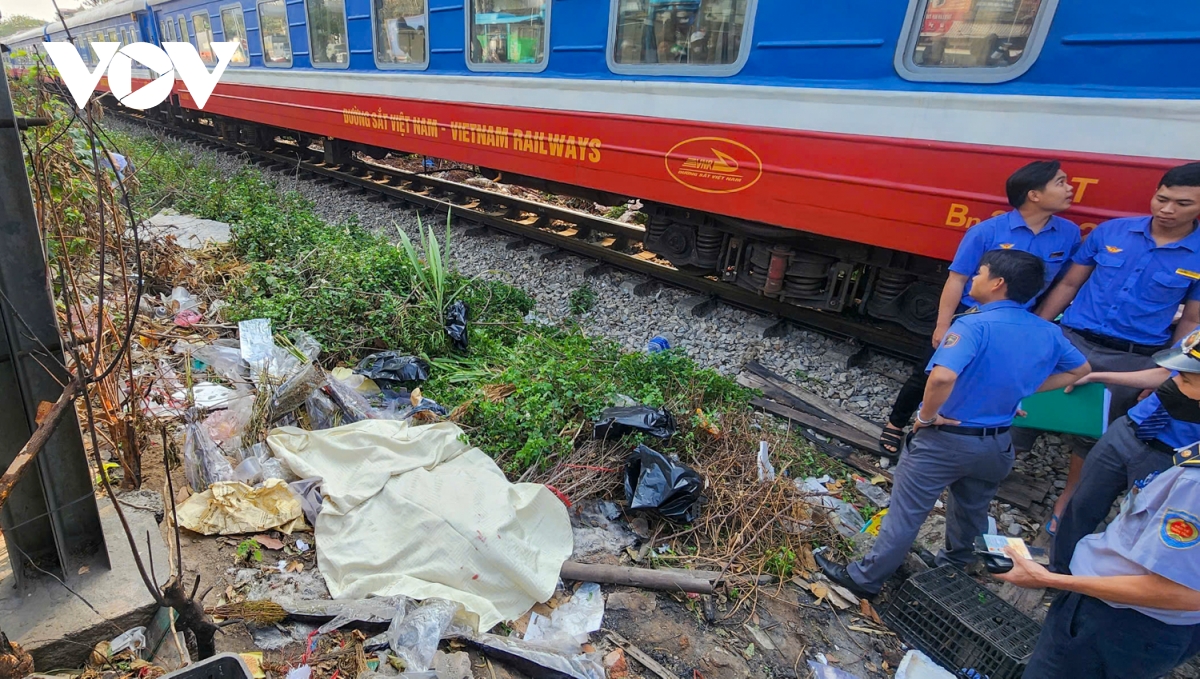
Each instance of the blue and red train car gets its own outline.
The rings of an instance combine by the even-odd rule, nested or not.
[[[1192,0],[859,0],[848,2],[781,0],[260,0],[119,0],[68,19],[76,39],[188,40],[210,61],[212,41],[237,40],[242,46],[200,115],[314,137],[347,149],[404,151],[476,165],[517,180],[640,198],[652,215],[643,245],[681,267],[810,307],[856,310],[919,330],[931,322],[943,270],[966,227],[1007,208],[1003,183],[1013,169],[1033,159],[1060,158],[1076,188],[1076,205],[1067,215],[1086,229],[1108,218],[1143,212],[1164,169],[1200,156],[1200,13]],[[60,23],[13,40],[13,47],[66,37]],[[176,83],[179,107],[196,109],[185,88]]]

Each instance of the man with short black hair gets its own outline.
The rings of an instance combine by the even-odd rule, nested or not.
[[[1083,243],[1062,280],[1049,293],[1036,312],[1048,321],[1062,314],[1061,327],[1068,339],[1083,353],[1098,372],[1130,372],[1155,368],[1153,354],[1189,335],[1200,323],[1200,232],[1196,231],[1200,210],[1200,163],[1192,163],[1171,169],[1163,177],[1152,200],[1150,216],[1113,219],[1098,226]],[[1057,532],[1057,521],[1078,484],[1084,460],[1095,440],[1067,437],[1073,453],[1066,487],[1056,503],[1047,531],[1052,535]],[[1125,414],[1137,401],[1140,389],[1111,384],[1110,422]],[[1173,334],[1170,329],[1181,303],[1184,311]]]
[[[950,490],[946,513],[946,541],[937,563],[965,566],[975,561],[974,539],[987,531],[987,509],[1000,484],[1011,470],[1014,456],[1009,430],[1020,400],[1038,391],[1057,389],[1072,384],[1091,370],[1081,353],[1068,342],[1056,326],[1027,312],[1025,306],[1044,286],[1044,265],[1039,257],[1023,251],[999,249],[984,254],[970,292],[981,306],[955,318],[928,366],[929,377],[912,436],[896,469],[890,505],[875,544],[864,559],[844,567],[817,554],[817,561],[826,576],[861,596],[873,597],[903,561],[925,519],[944,490]]]
[[[1073,188],[1058,161],[1034,161],[1014,172],[1006,181],[1006,195],[1013,210],[979,223],[968,230],[959,245],[940,298],[938,317],[929,350],[921,363],[926,363],[940,344],[955,314],[977,305],[971,294],[970,277],[975,274],[985,253],[994,249],[1009,249],[1030,252],[1044,262],[1044,285],[1027,304],[1035,304],[1037,295],[1049,288],[1080,243],[1080,229],[1072,222],[1056,215],[1072,206]],[[915,369],[898,394],[880,440],[880,453],[888,457],[899,451],[903,429],[908,425],[925,389],[926,374],[923,370]]]

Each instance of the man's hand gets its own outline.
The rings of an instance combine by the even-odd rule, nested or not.
[[[1075,387],[1080,387],[1097,381],[1093,378],[1099,373],[1088,373],[1080,378],[1071,385],[1066,386],[1064,389],[1064,393],[1071,393]]]
[[[950,325],[940,326],[935,327],[932,337],[932,347],[936,349],[936,348],[940,347],[945,335],[948,332]]]
[[[1047,587],[1052,575],[1047,569],[1033,561],[1022,556],[1011,547],[1005,547],[1005,553],[1013,562],[1013,568],[1006,573],[998,574],[993,574],[993,577],[1020,587],[1034,589]]]
[[[946,425],[956,425],[961,424],[961,421],[946,418],[939,413],[932,424],[923,424],[920,419],[920,414],[918,411],[917,418],[914,422],[912,429],[915,432],[922,428]]]

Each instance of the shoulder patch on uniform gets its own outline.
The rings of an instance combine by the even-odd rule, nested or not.
[[[1016,245],[1013,243],[1001,243],[999,247],[1006,250],[1011,249]]]
[[[1183,511],[1168,508],[1165,512],[1160,532],[1161,539],[1166,546],[1176,549],[1185,549],[1190,548],[1200,543],[1200,519],[1189,513]]]
[[[956,333],[948,333],[944,338],[942,346],[947,348],[955,346],[961,339],[960,335]]]
[[[1200,280],[1200,273],[1190,270],[1178,268],[1175,273],[1182,276],[1195,280]]]
[[[1109,253],[1116,254],[1122,252],[1124,248],[1119,248],[1115,246],[1109,245],[1105,247]]]

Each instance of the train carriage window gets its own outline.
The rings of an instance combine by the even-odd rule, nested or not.
[[[349,68],[348,32],[344,0],[306,0],[305,4],[309,30],[311,63],[314,67],[337,68]]]
[[[284,0],[269,0],[258,4],[258,12],[261,37],[263,44],[263,63],[269,67],[292,67],[292,53],[289,28],[289,24]]]
[[[749,54],[749,33],[752,27],[755,5],[754,0],[613,0],[613,13],[610,30],[609,66],[616,73],[674,73],[696,75],[732,75],[739,72]]]
[[[1032,66],[1045,40],[1058,0],[910,0],[904,40],[900,40],[894,64],[900,76],[910,80],[923,81],[997,83],[1017,78]]]
[[[249,64],[248,40],[245,27],[243,11],[240,4],[224,6],[219,9],[224,33],[224,41],[238,41],[238,47],[229,64],[236,66],[244,66]]]
[[[109,28],[107,31],[107,37],[109,42],[115,42],[120,44],[120,40],[118,36],[116,28]]]
[[[546,0],[468,0],[468,40],[469,44],[468,65],[472,70],[519,70],[540,71],[546,67],[546,45],[549,22],[550,3]]]
[[[210,65],[215,64],[215,58],[212,46],[214,39],[211,27],[211,23],[207,12],[202,11],[193,13],[192,18],[193,29],[196,37],[196,47],[201,58],[205,64]]]
[[[177,24],[181,42],[190,42],[186,19],[182,16],[177,18]]]
[[[378,68],[422,68],[428,63],[427,46],[428,0],[372,0],[375,59]]]

